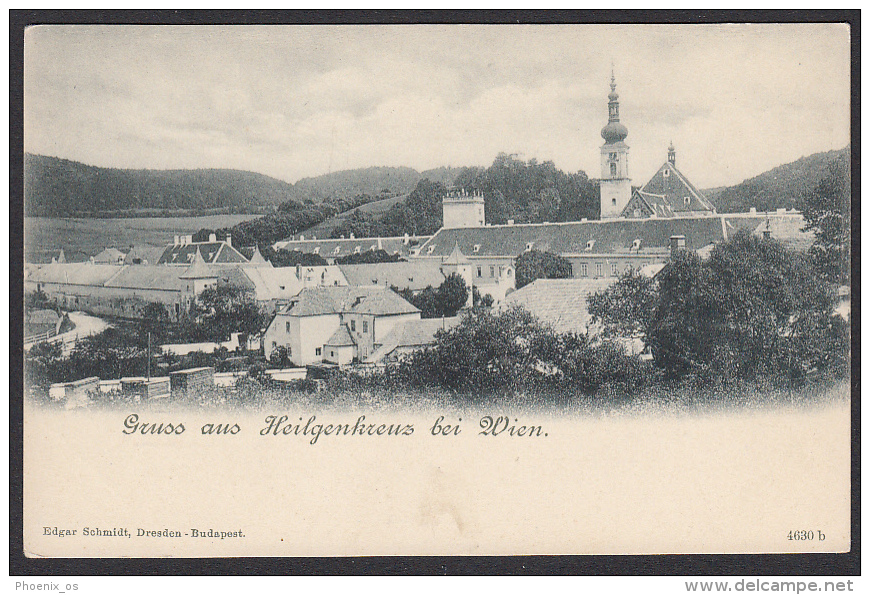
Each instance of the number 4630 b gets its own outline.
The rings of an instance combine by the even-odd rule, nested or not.
[[[825,541],[825,535],[822,531],[804,530],[797,530],[795,531],[789,531],[787,538],[789,540],[813,540],[818,539],[818,541]]]

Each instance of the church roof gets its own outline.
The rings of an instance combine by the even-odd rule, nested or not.
[[[641,188],[633,193],[633,198],[638,197],[655,217],[672,217],[676,215],[697,212],[707,212],[712,214],[716,210],[709,201],[671,162],[667,161],[663,164],[652,178]],[[636,206],[630,203],[623,212],[623,216],[631,216],[631,212]]]

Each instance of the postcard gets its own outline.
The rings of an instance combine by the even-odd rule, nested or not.
[[[42,25],[26,28],[24,40],[24,552],[28,558],[167,558],[845,553],[852,548],[851,223],[851,32],[848,23],[635,25]]]

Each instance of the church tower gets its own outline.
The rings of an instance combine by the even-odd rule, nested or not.
[[[615,75],[612,73],[608,106],[609,114],[607,125],[600,131],[605,143],[601,149],[600,214],[601,219],[619,217],[631,198],[631,184],[628,167],[628,156],[629,148],[624,141],[628,133],[626,126],[619,122],[619,105],[616,90]]]

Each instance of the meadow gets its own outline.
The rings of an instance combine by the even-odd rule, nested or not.
[[[162,246],[172,241],[174,235],[191,234],[203,228],[214,229],[233,226],[238,223],[258,217],[254,214],[227,214],[206,216],[178,217],[108,218],[104,219],[24,217],[24,230],[25,261],[30,262],[46,262],[62,248],[71,260],[78,254],[78,260],[97,254],[107,247],[113,247],[124,250],[132,245],[147,244],[154,246]]]

